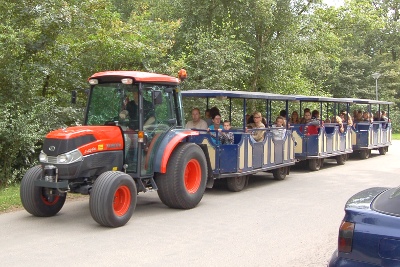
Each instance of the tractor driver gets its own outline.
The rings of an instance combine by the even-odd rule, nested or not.
[[[121,119],[125,119],[126,115],[129,115],[129,128],[135,130],[139,128],[139,110],[138,106],[139,102],[139,95],[137,90],[136,90],[132,92],[133,98],[134,99],[129,101],[129,98],[127,98],[127,102],[124,110],[120,112],[120,117]],[[144,126],[154,123],[155,119],[153,104],[149,101],[143,98],[143,116]]]

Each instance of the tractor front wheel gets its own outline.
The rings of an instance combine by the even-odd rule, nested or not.
[[[101,225],[108,227],[119,227],[125,225],[130,219],[135,209],[137,201],[137,192],[135,183],[132,177],[122,172],[109,171],[100,175],[95,181],[90,194],[89,205],[91,214],[94,220]]]
[[[20,196],[22,204],[26,211],[35,216],[42,217],[48,217],[56,215],[60,211],[64,204],[66,199],[66,193],[57,192],[57,189],[48,188],[40,187],[34,185],[34,181],[40,179],[42,174],[42,170],[41,166],[35,166],[28,170],[24,176],[21,182],[20,189]]]

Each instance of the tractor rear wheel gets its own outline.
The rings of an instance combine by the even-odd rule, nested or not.
[[[247,186],[249,177],[247,176],[238,176],[236,177],[228,177],[227,180],[227,184],[228,190],[233,192],[237,192],[241,191]]]
[[[381,155],[385,155],[387,151],[386,147],[381,147],[377,150],[379,150],[379,154]]]
[[[60,211],[64,204],[66,199],[66,193],[52,192],[58,190],[56,189],[40,187],[34,185],[34,181],[40,179],[42,174],[42,170],[41,166],[34,166],[26,172],[21,182],[20,189],[20,196],[22,204],[26,211],[35,216],[42,217],[48,217],[56,215]]]
[[[166,173],[162,174],[157,174],[155,178],[158,189],[157,191],[160,199],[167,207],[182,209],[189,209],[193,208],[201,201],[206,187],[207,175],[207,162],[202,149],[198,145],[191,143],[180,143],[172,153],[168,163]]]
[[[109,171],[100,175],[96,180],[90,193],[89,205],[91,214],[94,220],[101,225],[108,227],[119,227],[125,225],[131,218],[136,206],[137,200],[137,192],[135,183],[132,177],[122,172]]]

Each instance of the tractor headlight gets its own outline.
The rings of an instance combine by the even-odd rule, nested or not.
[[[82,161],[83,157],[81,152],[80,151],[76,149],[76,150],[71,151],[67,153],[62,154],[58,156],[57,157],[57,163],[62,164],[67,164],[72,163],[78,161]]]
[[[47,163],[48,161],[48,159],[47,154],[42,151],[41,152],[39,155],[39,161],[43,163]]]

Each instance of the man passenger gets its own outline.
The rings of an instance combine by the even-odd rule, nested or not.
[[[202,129],[207,130],[208,128],[207,122],[200,118],[200,110],[197,108],[193,108],[192,111],[191,115],[192,117],[192,121],[188,121],[185,128],[190,129]]]

